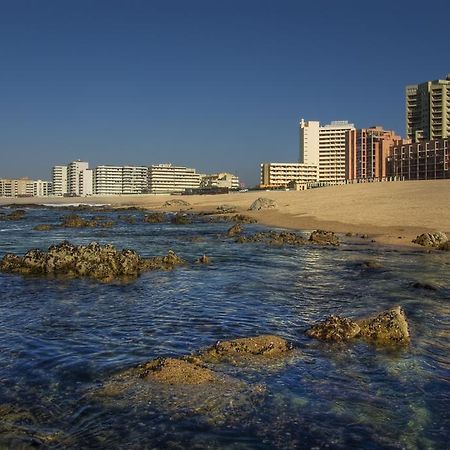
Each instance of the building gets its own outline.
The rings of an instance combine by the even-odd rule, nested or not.
[[[240,187],[240,182],[238,177],[230,173],[223,172],[219,173],[207,175],[201,175],[200,188],[205,189],[226,188],[230,190],[238,190]]]
[[[33,196],[49,196],[52,191],[51,183],[47,181],[41,180],[35,180],[37,181],[33,181]]]
[[[67,191],[70,196],[85,196],[93,194],[93,173],[92,169],[89,169],[88,162],[83,162],[79,160],[72,162],[68,164],[67,169]]]
[[[47,181],[39,180],[35,181],[25,177],[26,178],[14,179],[0,179],[0,197],[22,197],[41,196],[45,196],[49,195],[50,183]]]
[[[444,179],[450,178],[450,149],[449,145],[450,139],[440,139],[442,140],[422,141],[413,143],[409,141],[407,142],[400,142],[393,146],[388,161],[388,172],[389,176],[396,177],[400,179],[411,180]]]
[[[158,165],[153,165],[148,168],[148,189],[150,193],[157,194],[183,193],[187,189],[196,189],[200,187],[200,181],[201,175],[196,173],[195,169],[178,166],[174,166],[171,164],[160,164]]]
[[[148,178],[148,171],[147,167],[131,166],[97,166],[94,171],[94,193],[97,195],[111,195],[134,194],[141,194],[147,192]]]
[[[300,153],[299,162],[309,165],[318,165],[318,181],[323,184],[327,184],[331,185],[340,184],[345,182],[346,162],[346,133],[355,129],[354,125],[346,121],[333,121],[329,124],[323,126],[317,121],[305,121],[302,119],[300,123]]]
[[[426,141],[444,139],[450,137],[450,74],[448,74],[445,80],[439,80],[429,81],[415,85],[406,86],[406,132],[407,138],[417,142],[422,139]]]
[[[262,163],[261,167],[260,188],[286,188],[290,182],[296,182],[302,184],[318,183],[318,167],[315,165],[300,163]]]
[[[68,169],[67,166],[57,165],[59,166],[53,166],[52,171],[52,194],[56,196],[63,196],[68,193],[67,172]]]
[[[346,180],[380,180],[388,177],[387,162],[391,146],[402,139],[393,131],[386,131],[380,126],[363,129],[351,130],[346,133]]]

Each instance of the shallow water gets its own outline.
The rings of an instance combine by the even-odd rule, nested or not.
[[[348,242],[337,249],[310,247],[272,247],[262,244],[237,244],[223,236],[230,223],[198,223],[183,225],[140,223],[141,212],[128,212],[139,220],[134,226],[120,221],[111,229],[56,229],[46,233],[32,230],[38,223],[57,223],[67,211],[30,209],[24,221],[0,222],[0,257],[9,252],[22,254],[34,246],[43,249],[66,238],[76,244],[96,241],[134,249],[145,256],[163,255],[171,248],[191,264],[170,272],[148,272],[130,284],[102,284],[87,280],[41,279],[0,273],[0,447],[14,448],[212,448],[243,449],[264,448],[383,448],[436,449],[449,448],[450,426],[450,254],[420,252],[376,247],[364,240]],[[263,383],[267,388],[262,402],[238,422],[209,423],[202,415],[176,415],[156,402],[102,402],[92,394],[113,374],[158,356],[180,356],[222,340],[265,333],[277,334],[290,340],[301,352],[275,370],[225,369],[249,383]],[[355,317],[370,314],[400,303],[409,318],[413,338],[410,348],[399,350],[377,348],[358,342],[348,345],[326,344],[308,339],[303,334],[308,325],[332,313]],[[382,269],[365,269],[360,263],[368,260],[381,262]],[[193,263],[203,253],[213,258],[208,266]],[[412,287],[415,281],[432,283],[436,291]],[[248,231],[263,229],[257,225],[246,225]],[[117,213],[104,213],[108,218],[117,219]],[[98,214],[81,213],[85,218]]]

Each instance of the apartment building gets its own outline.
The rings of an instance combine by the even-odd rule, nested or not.
[[[14,179],[0,179],[0,197],[20,197],[43,196],[48,196],[50,191],[51,184],[47,181],[39,180],[33,180],[26,178]]]
[[[157,194],[183,193],[187,189],[196,189],[200,187],[201,175],[196,173],[196,169],[179,166],[175,166],[171,164],[159,164],[148,167],[148,189],[150,193]]]
[[[392,147],[390,155],[388,159],[388,172],[389,176],[396,177],[407,180],[450,179],[450,139],[439,139],[441,140],[423,141],[413,143],[409,140],[408,142],[399,142]]]
[[[227,188],[231,190],[236,190],[240,188],[240,183],[239,179],[236,175],[229,173],[224,172],[207,175],[202,175],[201,177],[200,188],[208,189],[217,188]]]
[[[301,163],[261,163],[260,186],[262,188],[280,188],[287,187],[290,182],[296,182],[302,184],[316,183],[318,180],[318,169],[317,165],[313,165]]]
[[[37,181],[33,181],[33,196],[46,196],[50,195],[52,191],[52,187],[50,182],[42,180],[35,180]]]
[[[444,139],[450,137],[450,74],[448,74],[445,80],[441,80],[427,81],[419,84],[407,86],[405,95],[406,101],[406,132],[407,138],[417,142],[421,140],[427,141]]]
[[[344,183],[346,175],[346,133],[355,129],[354,124],[344,121],[333,121],[329,124],[321,126],[319,121],[305,121],[302,118],[299,125],[300,133],[300,153],[299,162],[305,164],[318,166],[318,182],[331,185]]]
[[[52,171],[52,194],[56,196],[63,196],[68,193],[67,172],[67,166],[57,165],[58,166],[53,166]]]
[[[110,166],[102,165],[96,167],[94,170],[94,193],[97,195],[111,195],[134,194],[141,194],[147,192],[148,180],[148,171],[147,167],[139,166]]]
[[[346,133],[346,180],[355,180],[382,179],[388,177],[387,161],[391,146],[402,139],[393,131],[388,131],[379,126],[361,129],[351,130]]]
[[[78,160],[72,162],[68,164],[67,169],[67,186],[68,194],[72,196],[85,196],[93,194],[93,173],[92,169],[89,169],[89,163]]]

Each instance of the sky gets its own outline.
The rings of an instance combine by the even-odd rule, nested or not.
[[[415,0],[380,1],[222,0],[0,0],[0,177],[22,177],[49,179],[51,167],[78,159],[89,161],[91,167],[102,164],[148,165],[168,162],[195,168],[202,173],[229,171],[237,174],[249,186],[258,183],[260,162],[295,162],[298,158],[298,123],[301,118],[328,123],[332,120],[348,120],[358,127],[381,125],[405,135],[404,93],[406,85],[445,77],[450,71],[449,1],[419,2]]]

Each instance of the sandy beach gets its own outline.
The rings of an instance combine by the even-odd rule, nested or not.
[[[254,191],[216,195],[171,196],[167,195],[113,196],[95,196],[79,198],[0,198],[0,204],[18,203],[23,204],[29,203],[42,204],[87,203],[92,204],[97,203],[118,206],[139,206],[158,211],[168,199],[181,198],[189,202],[193,211],[214,211],[220,204],[234,206],[240,211],[257,218],[259,223],[270,226],[301,230],[324,229],[341,233],[362,233],[382,244],[411,245],[411,240],[422,232],[435,231],[443,231],[450,234],[450,210],[448,206],[450,191],[450,180],[431,180],[388,183],[374,183],[334,186],[304,191]],[[279,205],[276,210],[247,211],[252,202],[260,197],[270,198]]]

